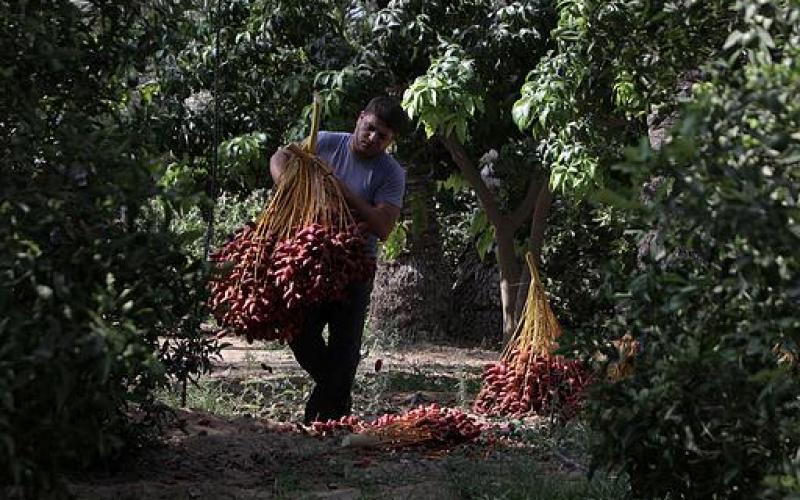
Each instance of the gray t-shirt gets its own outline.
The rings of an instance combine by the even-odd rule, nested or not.
[[[401,208],[405,189],[405,171],[402,167],[392,156],[385,152],[373,158],[366,159],[360,158],[352,151],[349,144],[352,134],[348,133],[319,131],[317,138],[316,154],[333,168],[334,173],[354,194],[358,195],[374,206],[380,203],[384,203]],[[377,236],[371,235],[368,242],[371,255],[376,255],[377,245]]]

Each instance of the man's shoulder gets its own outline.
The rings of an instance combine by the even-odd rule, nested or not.
[[[329,144],[338,144],[343,141],[348,140],[351,135],[351,133],[343,132],[319,131],[317,138],[317,143],[326,145]]]
[[[392,155],[388,153],[384,152],[381,157],[381,161],[385,166],[392,174],[405,176],[405,170],[397,159]]]

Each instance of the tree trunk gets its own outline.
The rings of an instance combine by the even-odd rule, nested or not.
[[[432,340],[444,337],[447,333],[448,299],[452,275],[443,254],[440,228],[435,215],[433,184],[426,174],[427,170],[410,164],[407,171],[407,193],[402,219],[412,221],[407,235],[406,250],[393,261],[379,261],[369,314],[369,328],[374,334],[387,336],[399,335],[401,341]]]
[[[500,272],[500,291],[503,313],[503,338],[508,339],[513,334],[517,323],[516,306],[522,266],[522,260],[515,254],[514,233],[519,227],[534,216],[540,196],[542,184],[533,173],[528,185],[528,190],[524,200],[509,214],[504,214],[500,209],[498,201],[481,177],[478,169],[472,161],[461,143],[451,136],[440,138],[464,177],[474,189],[481,205],[495,231],[497,247],[497,259]],[[543,224],[533,224],[538,232],[540,227],[543,238]],[[549,210],[550,199],[541,205]],[[546,209],[541,212],[546,219]],[[541,240],[538,247],[541,248]]]
[[[528,250],[532,255],[534,264],[538,267],[541,263],[541,255],[547,223],[547,218],[552,205],[553,195],[550,189],[547,179],[541,179],[541,186],[537,200],[529,235],[528,244]],[[527,265],[524,265],[520,277],[520,284],[515,302],[515,322],[519,323],[523,313],[531,278],[530,271]]]
[[[513,232],[508,223],[503,222],[498,228],[496,225],[497,253],[497,259],[500,272],[500,284],[501,300],[503,308],[503,340],[507,339],[512,334],[516,327],[515,316],[515,305],[519,283],[521,264],[515,253]]]
[[[463,341],[476,342],[496,342],[502,339],[503,318],[501,297],[498,292],[500,281],[499,270],[495,259],[489,256],[482,260],[474,246],[469,245],[460,257],[453,273],[454,279],[450,295],[450,322],[449,337]]]

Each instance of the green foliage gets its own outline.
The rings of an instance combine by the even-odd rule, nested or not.
[[[485,259],[487,254],[493,247],[495,239],[495,233],[494,228],[489,222],[484,211],[476,213],[469,228],[469,233],[475,240],[476,249],[480,258]]]
[[[480,210],[478,201],[474,193],[464,179],[459,174],[453,174],[445,180],[438,182],[437,206],[439,209],[437,215],[439,219],[443,234],[443,250],[447,260],[456,268],[466,252],[477,251],[479,258],[484,261],[491,258],[496,248],[495,228],[491,225],[484,211]],[[524,168],[528,167],[527,163]]]
[[[471,230],[473,226],[473,221],[481,213],[478,202],[473,191],[469,187],[468,183],[459,174],[451,174],[448,178],[442,181],[437,181],[436,202],[438,208],[436,216],[442,229],[442,248],[446,261],[455,269],[459,261],[463,257],[465,249],[473,245],[475,240],[475,235]]]
[[[647,107],[647,103],[643,95],[638,91],[635,79],[630,71],[624,69],[617,72],[614,77],[613,88],[613,103],[616,109],[625,112],[626,118],[633,118],[640,117],[646,114]]]
[[[798,386],[786,370],[763,367],[761,371],[752,372],[753,356],[743,356],[740,350],[718,348],[711,339],[683,336],[671,343],[668,356],[661,352],[659,358],[648,355],[638,363],[642,370],[633,380],[603,391],[601,401],[607,408],[598,411],[595,428],[602,429],[604,450],[596,453],[597,460],[618,460],[630,476],[633,490],[639,498],[660,498],[668,494],[680,498],[754,498],[761,487],[762,478],[789,450],[788,443],[796,443],[796,431],[789,426],[796,425]]]
[[[216,3],[192,3],[187,9],[172,16],[165,35],[157,40],[158,48],[148,62],[146,73],[140,76],[137,91],[148,96],[146,130],[150,140],[163,154],[161,166],[181,165],[189,190],[195,193],[204,192],[213,199],[210,182],[212,140],[215,123],[219,132],[221,164],[216,174],[216,190],[245,196],[252,189],[268,187],[271,183],[266,161],[279,145],[302,138],[308,122],[303,115],[304,107],[311,102],[313,83],[317,72],[342,64],[352,55],[343,30],[348,20],[346,2],[335,0],[307,3],[285,0],[260,0],[255,2],[242,1],[222,2],[218,13]]]
[[[610,314],[616,301],[605,294],[606,266],[612,261],[620,273],[630,273],[635,267],[635,242],[633,236],[625,232],[626,213],[615,208],[591,203],[587,200],[576,204],[570,200],[561,198],[554,201],[548,224],[541,260],[544,287],[548,294],[550,303],[563,329],[568,333],[589,327],[593,332],[599,316]],[[592,346],[583,352],[596,352],[596,346]],[[595,341],[602,342],[605,336],[594,336]],[[566,341],[564,347],[571,347]]]
[[[429,137],[436,133],[454,136],[464,143],[473,142],[475,151],[484,152],[490,147],[499,147],[514,134],[509,119],[509,101],[517,92],[525,73],[539,58],[545,46],[543,42],[551,22],[551,2],[532,2],[513,2],[503,5],[492,2],[409,2],[390,5],[378,14],[374,35],[379,35],[373,48],[398,54],[396,66],[388,68],[405,87],[404,106],[412,117],[417,119]],[[405,54],[409,45],[414,47],[410,60]],[[473,120],[479,114],[489,113],[484,120]]]
[[[583,81],[588,75],[588,68],[576,61],[573,54],[562,53],[547,57],[530,73],[526,82],[521,89],[521,98],[515,102],[512,113],[515,122],[521,130],[533,128],[537,134],[543,134],[555,127],[562,126],[574,120],[578,114],[576,94]]]
[[[352,128],[352,118],[344,110],[348,100],[352,99],[351,95],[359,90],[358,88],[362,80],[369,80],[370,76],[363,68],[355,68],[351,66],[347,66],[340,70],[323,70],[316,75],[313,88],[317,89],[322,103],[322,115],[334,118],[332,122],[327,122],[325,128],[335,130]],[[305,123],[310,123],[312,107],[310,102],[304,109],[303,114]],[[364,103],[357,103],[363,106]]]
[[[240,185],[258,189],[261,176],[257,172],[265,170],[272,152],[265,149],[267,142],[267,136],[263,133],[251,133],[238,136],[222,142],[219,147],[219,154],[220,168],[224,177],[237,180]]]
[[[551,165],[550,186],[551,190],[575,195],[579,197],[583,196],[593,188],[602,185],[598,176],[598,158],[591,150],[591,144],[578,138],[587,131],[588,125],[584,120],[578,122],[571,122],[557,132],[551,133],[548,137],[548,146],[544,154],[544,162]]]
[[[597,154],[591,150],[591,123],[582,114],[581,89],[586,86],[590,68],[585,56],[574,46],[587,38],[586,29],[587,19],[586,6],[581,2],[561,1],[559,5],[559,22],[553,33],[560,39],[559,51],[548,53],[531,72],[521,90],[521,97],[514,103],[512,115],[520,130],[532,129],[535,137],[542,139],[543,160],[551,169],[550,188],[554,191],[586,193],[596,180]]]
[[[202,259],[205,251],[205,236],[207,229],[207,223],[201,208],[198,204],[189,202],[193,199],[167,195],[150,199],[137,223],[142,230],[156,230],[162,228],[180,236],[183,247],[189,256],[196,259]],[[213,233],[210,243],[211,252],[218,248],[239,229],[249,221],[254,221],[267,204],[268,194],[263,188],[251,192],[249,196],[243,198],[224,192],[216,199],[214,216]]]
[[[149,40],[160,39],[164,20],[179,14],[179,5],[145,6],[80,2],[47,2],[34,4],[2,3],[0,41],[9,57],[0,76],[5,91],[0,96],[0,147],[4,182],[0,188],[0,353],[0,484],[22,488],[23,494],[35,499],[65,494],[60,474],[121,452],[124,446],[142,442],[145,429],[128,422],[128,409],[148,410],[154,388],[187,363],[195,373],[214,351],[213,343],[183,343],[193,348],[191,360],[163,350],[162,340],[194,335],[196,305],[203,301],[203,272],[199,262],[186,258],[180,240],[166,230],[140,231],[135,223],[150,196],[159,191],[152,178],[153,150],[141,125],[147,121],[146,103],[156,92],[149,85],[146,99],[139,99],[138,76],[152,50]]]
[[[621,481],[606,477],[596,476],[590,479],[577,475],[562,476],[553,474],[551,470],[544,470],[542,459],[527,453],[515,452],[510,459],[501,465],[491,460],[487,460],[471,463],[457,456],[448,460],[450,478],[460,498],[483,500],[616,500],[626,497],[627,489]]]
[[[636,0],[597,1],[593,0],[560,0],[558,4],[558,25],[552,32],[557,48],[544,57],[530,73],[513,108],[514,122],[523,130],[529,130],[540,143],[543,163],[551,168],[550,184],[552,189],[581,198],[604,185],[610,166],[622,158],[622,151],[642,132],[644,115],[657,108],[669,109],[675,100],[675,88],[681,76],[687,71],[696,69],[721,47],[731,15],[725,1],[699,2],[691,0],[672,2],[643,2]]]
[[[791,478],[790,459],[800,444],[797,366],[781,358],[796,359],[800,328],[797,277],[800,272],[797,180],[800,173],[800,104],[795,97],[800,91],[800,6],[783,2],[746,2],[738,2],[742,33],[758,33],[767,26],[775,48],[744,35],[729,43],[727,52],[705,69],[709,77],[681,111],[682,119],[661,151],[655,153],[645,146],[632,150],[622,168],[645,177],[656,176],[669,180],[656,193],[652,205],[639,211],[638,228],[659,228],[658,241],[646,257],[649,265],[623,279],[616,313],[603,325],[612,337],[631,332],[644,344],[633,376],[619,382],[600,385],[593,399],[592,418],[601,438],[594,449],[598,464],[623,467],[629,474],[635,495],[644,498],[755,498],[774,492],[776,477]]]
[[[764,498],[794,498],[800,495],[800,450],[792,457],[787,459],[781,470],[769,475],[763,480],[766,487]]]
[[[442,56],[433,60],[425,75],[417,78],[404,93],[402,105],[412,120],[417,118],[424,127],[426,134],[429,138],[437,133],[446,136],[454,135],[462,144],[468,141],[468,120],[485,111],[483,101],[477,90],[479,86],[474,69],[474,62],[466,57],[462,49],[456,46],[451,46],[446,48]]]
[[[407,235],[408,231],[404,222],[400,221],[395,226],[385,241],[381,242],[379,249],[380,254],[380,258],[386,261],[392,261],[396,260],[406,247]]]

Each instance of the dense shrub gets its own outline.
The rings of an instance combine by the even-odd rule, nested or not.
[[[7,495],[9,484],[30,497],[41,498],[65,491],[57,485],[64,470],[80,467],[120,450],[139,430],[127,420],[131,404],[145,410],[153,388],[170,372],[175,373],[177,358],[160,344],[160,338],[191,333],[202,284],[202,268],[185,256],[181,242],[167,231],[139,231],[135,223],[141,208],[157,189],[151,174],[151,145],[144,142],[143,117],[134,88],[151,40],[158,38],[161,23],[145,24],[141,20],[173,15],[170,5],[154,11],[121,3],[55,2],[0,3],[0,44],[4,49],[0,103],[0,150],[3,181],[0,185],[0,473],[0,496]],[[196,343],[191,365],[196,372],[207,359],[211,343]]]
[[[641,229],[660,228],[646,266],[624,279],[628,284],[620,291],[617,314],[605,324],[612,336],[632,333],[643,343],[633,376],[616,383],[597,387],[591,417],[600,437],[594,448],[597,464],[622,467],[630,475],[633,492],[639,498],[754,498],[775,490],[775,477],[791,478],[796,468],[789,463],[799,444],[800,388],[795,367],[800,323],[797,277],[800,273],[797,178],[800,173],[800,105],[796,97],[800,91],[800,8],[781,2],[741,2],[741,28],[729,37],[724,58],[706,68],[707,81],[695,86],[693,99],[681,110],[682,119],[664,149],[655,153],[645,146],[632,153],[624,168],[665,178],[650,210],[639,221]]]

